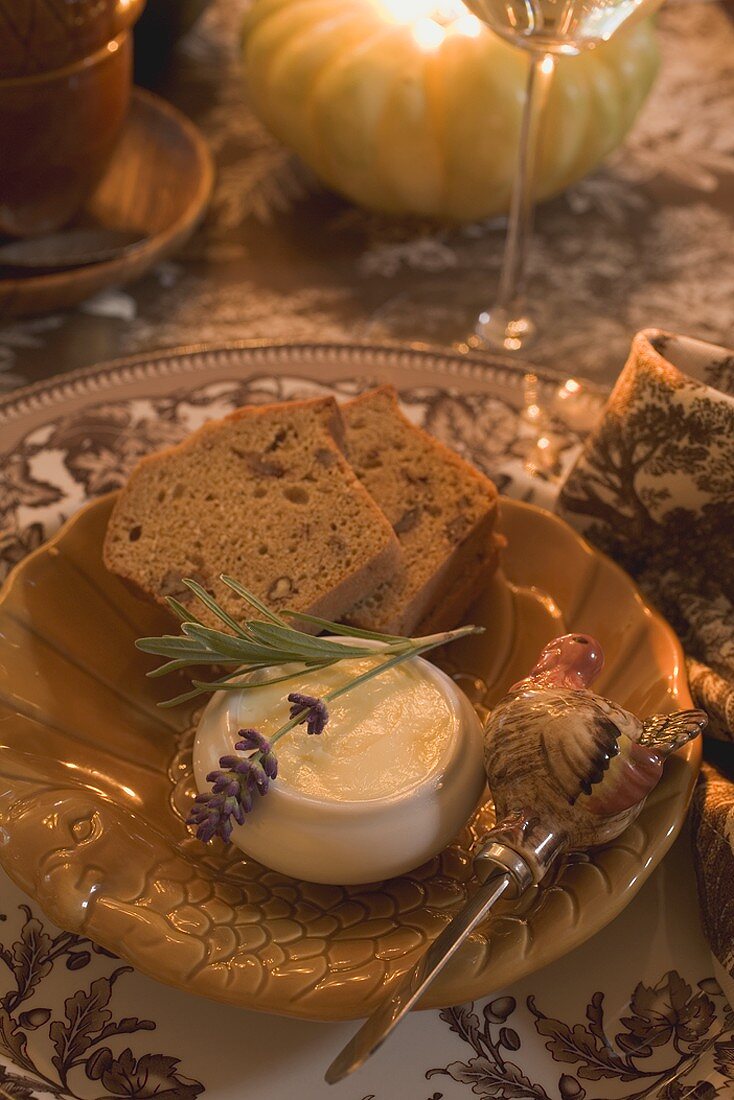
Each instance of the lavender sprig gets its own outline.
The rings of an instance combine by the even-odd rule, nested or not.
[[[288,702],[292,703],[290,714],[291,719],[298,719],[298,724],[306,724],[308,735],[321,735],[329,719],[328,711],[325,702],[321,699],[298,692],[292,692],[287,696]]]
[[[239,730],[239,739],[233,747],[240,752],[251,752],[249,756],[224,755],[219,759],[219,768],[207,774],[206,781],[211,784],[211,792],[199,794],[195,800],[186,823],[195,827],[197,837],[205,843],[217,836],[227,843],[230,839],[235,824],[244,825],[247,814],[252,811],[256,795],[263,796],[269,791],[270,781],[277,777],[278,768],[277,759],[270,743],[260,732],[254,729]]]
[[[238,752],[250,752],[249,756],[223,755],[219,761],[219,768],[207,774],[206,780],[211,786],[211,792],[203,792],[196,797],[186,821],[195,828],[197,838],[206,843],[216,836],[228,843],[235,824],[243,825],[255,804],[255,795],[264,796],[278,773],[278,762],[272,746],[281,737],[298,725],[306,723],[309,734],[321,734],[330,719],[324,699],[294,692],[287,697],[292,704],[289,719],[269,740],[257,730],[251,728],[240,730],[234,748]]]

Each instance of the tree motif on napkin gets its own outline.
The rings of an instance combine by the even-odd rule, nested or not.
[[[635,338],[630,356],[597,428],[593,431],[559,495],[558,510],[586,536],[626,568],[657,603],[683,639],[689,657],[696,662],[689,670],[694,698],[710,713],[713,734],[734,740],[734,728],[728,714],[734,706],[734,402],[733,353],[713,345],[657,332],[642,332]],[[715,383],[732,384],[731,392],[715,389]]]
[[[707,733],[724,741],[734,741],[734,352],[709,344],[656,331],[640,332],[633,342],[631,354],[599,422],[560,493],[558,510],[589,538],[628,569],[659,606],[683,639],[692,696],[709,716]],[[734,818],[734,791],[726,745],[716,755],[725,772],[706,765],[694,797],[693,832],[696,869],[704,928],[712,950],[726,970],[734,976],[734,911],[732,905],[734,858],[731,823]]]

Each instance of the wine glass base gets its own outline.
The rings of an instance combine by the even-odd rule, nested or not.
[[[509,353],[518,353],[532,345],[536,337],[536,326],[528,316],[518,316],[501,307],[497,307],[479,315],[473,336],[469,341],[469,346],[489,349]]]

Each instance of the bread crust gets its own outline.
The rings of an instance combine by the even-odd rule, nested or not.
[[[450,629],[463,621],[467,612],[497,571],[500,564],[500,558],[504,540],[494,534],[488,547],[467,563],[464,576],[441,597],[416,628],[416,635],[426,635]]]
[[[496,560],[493,540],[498,508],[498,493],[493,483],[453,451],[410,422],[400,409],[396,390],[388,384],[361,395],[344,405],[347,447],[358,476],[393,523],[405,555],[405,571],[401,577],[392,578],[347,613],[347,621],[363,628],[410,635],[440,606],[458,607],[462,600],[450,600],[453,589],[465,590],[467,578],[478,572],[476,562]],[[404,519],[415,514],[415,521],[406,527]],[[411,453],[412,463],[409,467],[402,455]],[[440,621],[453,625],[444,614]]]

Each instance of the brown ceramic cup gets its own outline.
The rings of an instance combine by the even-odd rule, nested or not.
[[[33,39],[24,44],[24,52],[11,54],[9,40],[0,44],[0,234],[23,236],[53,232],[73,218],[102,177],[122,127],[128,108],[132,77],[132,24],[143,7],[143,0],[106,0],[94,6],[74,0],[56,11],[56,20],[38,18]],[[0,0],[0,17],[3,13],[5,0]]]

